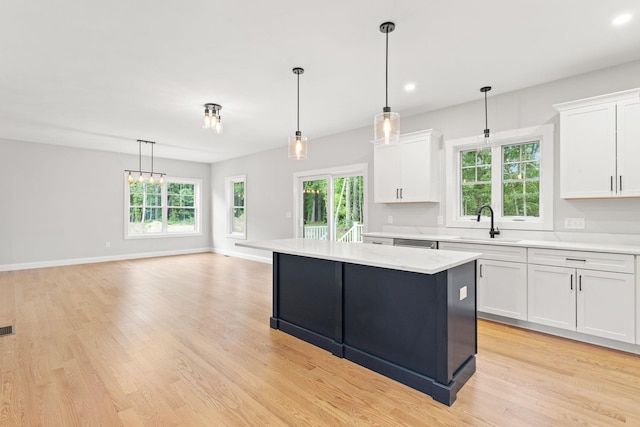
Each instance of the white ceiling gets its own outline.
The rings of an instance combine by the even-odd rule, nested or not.
[[[300,78],[300,129],[312,144],[314,139],[373,124],[373,116],[384,107],[384,37],[378,26],[388,20],[396,22],[396,29],[389,37],[389,103],[393,110],[405,116],[483,98],[478,88],[492,84],[492,95],[640,59],[640,2],[636,0],[403,0],[244,1],[158,0],[4,0],[0,2],[0,138],[56,144],[137,154],[137,139],[156,141],[155,156],[198,161],[213,162],[286,145],[287,137],[296,131],[296,77],[290,69],[298,65],[306,70]],[[220,136],[200,127],[204,102],[220,103],[225,132]],[[623,11],[635,14],[630,24],[614,28],[610,21]],[[411,80],[417,87],[413,93],[404,92],[403,85]]]

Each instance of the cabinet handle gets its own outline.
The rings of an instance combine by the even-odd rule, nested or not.
[[[399,199],[399,189],[396,189],[396,199]]]
[[[374,242],[376,241],[370,243],[373,243],[371,244],[377,245],[381,245],[384,243],[380,242]]]
[[[583,276],[579,275],[579,291],[582,291],[582,277]]]
[[[567,257],[566,260],[567,261],[585,262],[586,262],[586,259],[582,259],[572,258]]]
[[[570,289],[573,290],[573,274],[571,274],[570,277]]]
[[[404,189],[400,188],[400,199],[404,198],[403,197],[403,190]]]
[[[613,192],[613,176],[611,176],[610,179],[610,191]]]
[[[479,271],[480,274],[479,274],[482,279],[483,276],[483,266],[484,265],[480,264]]]
[[[619,188],[621,193],[622,190],[622,177],[620,174],[619,179]]]

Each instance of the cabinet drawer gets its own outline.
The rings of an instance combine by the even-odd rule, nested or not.
[[[373,244],[384,245],[393,245],[393,238],[377,237],[372,237],[364,236],[363,239],[363,243]]]
[[[513,246],[505,246],[490,244],[460,243],[454,242],[439,242],[438,249],[456,251],[479,252],[483,254],[480,258],[500,261],[525,262],[527,261],[526,248]]]
[[[528,253],[528,262],[531,264],[536,264],[579,268],[583,269],[627,273],[634,273],[634,255],[608,253],[547,249],[529,248]]]

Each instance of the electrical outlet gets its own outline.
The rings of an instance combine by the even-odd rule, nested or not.
[[[393,216],[389,215],[388,218],[388,224],[393,224]]]
[[[585,229],[585,218],[565,218],[564,223],[566,229]]]
[[[467,286],[465,286],[459,289],[459,300],[463,300],[467,298]]]
[[[437,216],[437,225],[443,225],[444,223],[443,216]]]
[[[289,219],[292,218],[292,212],[285,212],[285,218]]]
[[[106,241],[108,242],[105,242],[105,246],[106,248],[110,248],[110,242]]]

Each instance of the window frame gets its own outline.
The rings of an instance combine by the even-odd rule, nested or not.
[[[494,211],[494,219],[495,225],[502,229],[523,230],[553,230],[554,152],[554,125],[549,123],[544,125],[493,133],[491,139],[491,205]],[[527,143],[539,141],[539,218],[503,216],[503,167],[502,146]],[[486,228],[486,224],[482,221],[478,223],[475,215],[461,216],[461,159],[460,152],[484,147],[484,141],[476,136],[446,141],[445,146],[446,174],[446,227],[461,228]]]
[[[230,238],[246,240],[247,238],[247,226],[248,222],[247,209],[247,183],[246,174],[241,175],[231,176],[225,178],[225,192],[226,214],[226,236]],[[233,232],[234,209],[237,207],[234,205],[235,197],[234,185],[240,182],[244,183],[244,203],[243,207],[244,211],[244,232]]]
[[[202,235],[201,226],[201,198],[202,180],[200,179],[164,176],[164,181],[161,185],[162,231],[157,233],[137,234],[129,234],[130,202],[130,184],[128,180],[128,172],[124,172],[124,239],[128,240],[133,239],[165,238],[170,237],[185,237]],[[167,188],[169,183],[190,184],[194,184],[194,222],[195,230],[186,232],[172,232],[168,231],[168,202]]]

